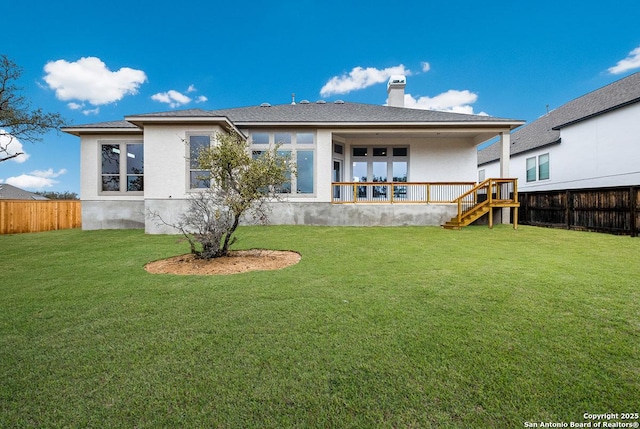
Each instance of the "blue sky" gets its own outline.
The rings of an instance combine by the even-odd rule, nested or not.
[[[570,100],[640,70],[640,4],[637,0],[595,1],[437,1],[423,0],[399,2],[312,0],[280,1],[125,1],[93,2],[69,0],[54,1],[11,1],[3,6],[3,34],[0,51],[25,69],[19,85],[34,107],[61,113],[71,125],[122,119],[125,115],[189,108],[215,109],[255,105],[290,103],[292,92],[298,100],[341,100],[385,105],[388,74],[407,74],[407,106],[481,114],[531,121]],[[20,142],[28,157],[0,163],[0,181],[33,191],[80,191],[79,138],[53,132],[45,135],[42,142]]]

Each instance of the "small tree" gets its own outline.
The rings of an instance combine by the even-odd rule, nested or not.
[[[198,258],[209,259],[228,255],[230,246],[237,240],[234,234],[244,216],[252,216],[253,220],[265,224],[268,220],[268,201],[279,198],[275,190],[288,180],[293,173],[289,158],[278,154],[277,147],[273,147],[257,156],[252,156],[248,142],[234,132],[227,134],[215,134],[215,144],[211,147],[202,149],[198,155],[198,164],[200,169],[204,170],[203,179],[209,179],[211,187],[190,195],[187,211],[180,216],[177,224],[169,225],[180,230],[190,243],[192,253]],[[164,223],[158,214],[153,214]]]
[[[27,100],[19,94],[20,88],[14,84],[22,74],[22,70],[19,66],[4,55],[0,55],[0,162],[15,158],[23,154],[23,152],[12,150],[11,145],[15,140],[36,141],[40,140],[41,134],[54,129],[59,129],[63,124],[63,120],[58,113],[46,113],[39,109],[32,110]]]

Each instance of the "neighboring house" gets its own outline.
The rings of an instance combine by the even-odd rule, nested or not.
[[[259,106],[208,111],[198,109],[126,116],[125,120],[67,127],[63,131],[81,137],[81,192],[83,229],[120,228],[143,228],[150,233],[176,232],[150,219],[146,214],[158,211],[167,222],[174,222],[185,209],[189,195],[209,185],[191,159],[200,147],[212,144],[216,133],[234,130],[247,138],[255,155],[278,142],[281,150],[291,155],[297,167],[297,174],[284,188],[284,201],[274,203],[270,222],[277,224],[362,225],[439,225],[456,214],[457,208],[451,201],[475,185],[477,172],[477,146],[497,136],[508,142],[511,130],[522,125],[522,121],[509,119],[403,108],[405,81],[404,76],[394,76],[388,84],[389,106],[323,101],[273,105],[265,103]]]
[[[636,73],[567,103],[514,132],[511,136],[511,152],[510,172],[504,175],[518,179],[518,188],[521,192],[640,185],[640,73]],[[498,144],[494,144],[478,152],[478,180],[495,176],[500,170],[500,149]]]
[[[48,198],[16,187],[11,185],[7,184],[0,183],[0,199],[5,200],[48,200]]]

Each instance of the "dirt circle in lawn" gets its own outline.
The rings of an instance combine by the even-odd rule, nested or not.
[[[288,251],[258,249],[231,251],[228,256],[207,260],[195,258],[191,253],[151,262],[145,265],[145,270],[150,273],[157,274],[200,275],[223,275],[266,270],[278,270],[298,263],[301,258],[299,253],[292,251]]]

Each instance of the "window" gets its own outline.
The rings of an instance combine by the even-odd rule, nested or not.
[[[367,148],[355,147],[352,149],[352,153],[354,157],[362,157],[367,156]]]
[[[285,133],[281,132],[279,133],[275,133],[274,136],[274,140],[275,144],[286,145],[291,144],[292,140],[292,134],[290,133]]]
[[[486,174],[485,169],[480,169],[478,173],[478,182],[483,182],[485,179]]]
[[[188,135],[189,147],[189,189],[201,189],[210,187],[210,172],[200,168],[198,159],[201,151],[206,148],[209,148],[211,143],[211,135]]]
[[[549,169],[549,153],[535,157],[531,157],[526,159],[526,182],[532,182],[538,180],[547,180],[550,178]]]
[[[528,182],[535,181],[536,179],[536,157],[526,158],[526,181]]]
[[[296,175],[288,177],[288,181],[275,190],[280,193],[293,194],[313,194],[315,191],[315,133],[311,132],[291,132],[287,131],[267,132],[256,131],[250,133],[251,137],[252,153],[254,157],[260,156],[265,149],[259,145],[272,143],[278,145],[278,154],[290,157],[291,161],[295,164],[297,173]]]
[[[539,180],[548,180],[549,178],[549,154],[543,154],[545,155],[540,155],[538,158],[538,176]]]
[[[314,190],[314,151],[310,150],[298,150],[296,154],[297,176],[297,192],[301,194],[312,194]]]
[[[269,133],[259,132],[255,133],[251,133],[251,139],[250,139],[252,144],[269,144]]]
[[[296,138],[296,143],[299,144],[314,144],[314,134],[312,133],[297,133]]]
[[[139,142],[113,142],[106,144],[101,144],[101,192],[144,192],[144,177],[143,144]]]
[[[399,182],[407,182],[408,178],[408,147],[352,147],[352,176],[354,182],[386,182],[390,181]]]

